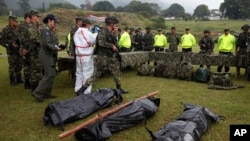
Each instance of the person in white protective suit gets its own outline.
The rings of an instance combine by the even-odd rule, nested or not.
[[[74,90],[77,95],[77,91],[84,85],[86,80],[93,74],[94,70],[94,59],[93,61],[94,46],[96,39],[96,35],[95,35],[89,30],[91,26],[91,24],[90,20],[86,19],[83,19],[82,22],[83,26],[76,31],[73,38],[75,43],[76,49],[75,47],[76,63],[76,77],[75,86]],[[90,85],[86,90],[84,93],[85,94],[89,94],[91,93],[92,85]]]

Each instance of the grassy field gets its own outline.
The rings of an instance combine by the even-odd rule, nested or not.
[[[226,120],[213,125],[211,127],[207,133],[202,136],[202,141],[229,141],[229,124],[249,124],[250,120],[250,97],[249,99],[250,83],[246,79],[244,75],[234,78],[235,68],[231,68],[232,79],[235,84],[244,84],[246,88],[224,91],[207,89],[207,84],[177,80],[173,79],[158,78],[151,76],[145,77],[137,76],[135,69],[123,72],[122,79],[122,86],[130,91],[130,93],[124,96],[124,102],[129,101],[151,92],[158,90],[160,90],[160,94],[156,97],[161,97],[161,104],[157,113],[147,121],[147,126],[155,132],[159,130],[161,126],[175,119],[179,116],[183,109],[181,102],[185,103],[189,103],[206,106],[217,114],[225,116]],[[20,85],[15,87],[9,86],[7,57],[4,55],[0,55],[0,121],[0,141],[54,141],[58,140],[57,135],[63,132],[56,127],[45,127],[42,120],[45,108],[51,102],[69,99],[75,96],[73,92],[74,84],[70,78],[67,71],[62,72],[56,76],[53,92],[58,98],[51,100],[46,100],[42,103],[37,103],[31,95],[30,90],[25,90],[22,85]],[[203,29],[208,28],[217,32],[222,31],[224,27],[228,27],[237,31],[240,31],[240,27],[247,22],[245,21],[219,21],[197,22],[169,21],[165,23],[169,26],[167,27],[176,26],[179,32],[182,32],[186,26],[190,27],[193,32],[197,34],[202,33]],[[151,140],[149,135],[144,128],[144,124],[142,122],[141,124],[113,135],[109,140],[112,141],[149,141]],[[113,77],[107,74],[95,82],[93,89],[114,87]],[[80,124],[102,111],[98,111],[89,116],[85,119],[68,124],[65,125],[65,129],[67,130]],[[0,27],[6,24],[4,18],[0,18]],[[70,141],[74,140],[73,135],[65,139],[65,141]],[[4,48],[0,47],[0,53],[6,54]],[[215,71],[216,67],[214,65],[211,71]],[[195,47],[194,51],[198,52],[198,47]],[[216,49],[215,53],[218,53],[217,48]],[[59,34],[63,35],[64,31]],[[64,41],[62,37],[60,41]],[[59,54],[62,56],[66,54]]]

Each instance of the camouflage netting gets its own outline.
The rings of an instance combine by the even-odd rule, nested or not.
[[[226,90],[229,90],[238,88],[242,88],[245,86],[243,85],[234,85],[230,78],[229,73],[222,73],[216,72],[218,73],[214,73],[212,77],[213,82],[207,87],[210,89]]]
[[[150,60],[153,61],[162,61],[166,62],[168,61],[181,62],[179,61],[185,62],[189,62],[194,65],[201,65],[199,64],[207,65],[211,65],[216,66],[220,65],[235,66],[246,67],[246,58],[244,55],[237,57],[234,55],[214,55],[210,55],[195,53],[190,53],[172,52],[150,52],[149,55]]]

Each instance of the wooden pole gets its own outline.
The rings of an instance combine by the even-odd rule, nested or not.
[[[134,101],[130,101],[130,102],[125,103],[114,108],[110,110],[99,115],[96,115],[96,116],[92,118],[80,125],[78,125],[78,126],[63,133],[57,136],[60,138],[63,139],[63,138],[68,137],[68,136],[73,134],[79,130],[92,124],[103,118],[104,118],[112,114],[117,112],[126,107],[132,104]],[[143,99],[154,96],[155,95],[159,93],[159,91],[155,91],[155,92],[150,93],[141,97],[136,99],[135,101],[142,100]]]

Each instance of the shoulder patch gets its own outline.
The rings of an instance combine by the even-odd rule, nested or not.
[[[47,36],[50,35],[50,34],[47,30],[46,33]]]

